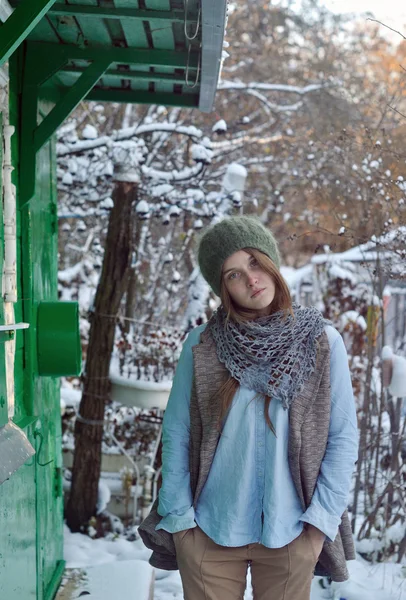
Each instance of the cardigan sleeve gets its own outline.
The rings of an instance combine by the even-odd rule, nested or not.
[[[162,486],[159,493],[158,513],[163,517],[155,529],[163,529],[171,533],[195,527],[193,502],[190,484],[189,457],[190,417],[190,404],[193,375],[193,360],[192,347],[197,344],[204,326],[201,326],[190,332],[184,344],[178,363],[163,421],[162,439],[163,443],[162,456]]]
[[[340,524],[342,515],[347,507],[348,503],[354,466],[358,456],[358,436],[356,412],[346,349],[341,336],[333,330],[336,336],[332,344],[330,354],[331,402],[331,413],[327,445],[313,497],[309,507],[301,517],[302,521],[312,524],[324,533],[329,541],[334,541]]]

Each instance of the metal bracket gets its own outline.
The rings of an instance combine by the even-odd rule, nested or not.
[[[56,103],[52,111],[38,124],[38,107],[40,96],[40,86],[67,64],[71,57],[70,54],[75,47],[52,45],[52,53],[49,52],[49,45],[43,44],[27,43],[23,59],[24,63],[21,93],[21,119],[20,176],[20,209],[32,199],[35,190],[36,154],[47,142],[63,122],[76,107],[82,99],[86,97],[103,74],[110,67],[111,58],[105,55],[100,58],[94,57],[93,62],[86,68],[77,81]]]
[[[28,329],[30,325],[27,323],[16,323],[18,324],[6,325],[0,325],[0,342],[5,342],[13,339],[17,330]]]

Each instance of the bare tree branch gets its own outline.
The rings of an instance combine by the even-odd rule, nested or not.
[[[371,18],[367,18],[367,20],[378,23],[383,26],[396,33],[406,40],[406,38],[403,34],[396,30],[392,28],[387,25],[376,19]]]

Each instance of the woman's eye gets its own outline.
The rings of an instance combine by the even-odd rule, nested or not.
[[[250,263],[250,265],[251,267],[258,266],[258,263],[256,259],[253,259]]]
[[[229,280],[236,279],[238,274],[238,273],[235,272],[235,273],[230,274],[229,279]]]

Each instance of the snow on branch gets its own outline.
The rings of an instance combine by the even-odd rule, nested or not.
[[[286,93],[291,93],[303,96],[309,93],[330,87],[334,84],[330,83],[332,82],[316,84],[312,84],[302,87],[290,85],[255,82],[246,83],[239,81],[224,81],[219,84],[217,90],[255,90],[270,91]]]
[[[214,152],[213,159],[225,152],[230,152],[235,151],[249,144],[256,144],[261,145],[273,143],[277,142],[283,139],[283,135],[279,134],[272,134],[274,135],[260,136],[255,136],[255,137],[247,135],[243,137],[236,139],[231,139],[226,141],[213,144],[213,148],[217,151]]]
[[[161,123],[144,124],[118,130],[107,136],[101,136],[95,139],[87,139],[76,142],[59,142],[57,145],[57,156],[64,156],[78,153],[105,146],[109,146],[114,142],[130,139],[137,136],[154,133],[173,133],[188,136],[195,140],[202,138],[203,134],[201,130],[193,126],[185,126],[174,123]]]
[[[300,101],[294,104],[288,105],[280,105],[270,102],[264,95],[259,93],[258,91],[253,89],[248,89],[247,93],[257,98],[264,106],[265,111],[268,115],[274,112],[281,112],[296,111],[303,106],[303,103]]]
[[[195,166],[191,167],[186,167],[177,171],[178,170],[167,171],[159,170],[146,166],[142,166],[141,168],[143,175],[149,178],[161,181],[172,182],[176,182],[188,180],[193,178],[197,176],[203,171],[205,164],[199,161]]]

